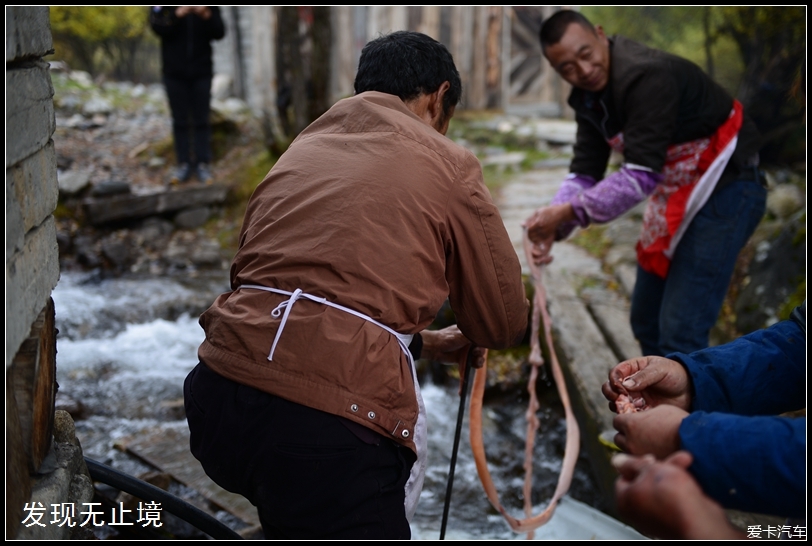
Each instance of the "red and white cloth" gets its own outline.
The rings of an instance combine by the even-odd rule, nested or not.
[[[664,177],[650,196],[644,215],[640,239],[636,246],[638,262],[643,269],[662,278],[666,277],[676,248],[694,217],[705,204],[713,191],[736,147],[738,133],[742,124],[743,112],[741,102],[734,100],[734,105],[728,118],[711,137],[669,146],[663,171]],[[619,153],[623,154],[623,136],[621,132],[609,141],[610,146]]]

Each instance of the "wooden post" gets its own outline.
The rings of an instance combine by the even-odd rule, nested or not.
[[[488,19],[489,8],[485,6],[474,6],[473,25],[472,62],[467,104],[473,109],[481,110],[487,108],[487,73],[489,60],[487,53]]]
[[[501,57],[500,61],[501,69],[501,107],[503,111],[507,111],[511,103],[510,90],[511,43],[512,8],[508,6],[503,8],[501,30]]]
[[[422,6],[422,15],[420,23],[417,30],[439,41],[440,39],[440,6]]]
[[[330,54],[332,59],[331,74],[331,102],[334,103],[342,98],[350,96],[354,93],[354,80],[356,69],[354,56],[355,52],[353,47],[354,33],[353,6],[331,6],[332,14],[331,20],[332,28],[332,46]]]
[[[53,422],[56,387],[56,339],[54,301],[50,298],[32,326],[29,337],[24,341],[13,360],[9,372],[19,419],[22,442],[29,470],[32,474],[38,472],[42,463],[50,448],[53,434]]]
[[[486,54],[485,55],[487,61],[486,70],[486,108],[499,108],[502,104],[502,89],[501,50],[502,14],[505,8],[498,6],[489,6],[487,14]]]
[[[256,91],[255,98],[251,106],[261,114],[261,120],[268,147],[284,146],[286,139],[281,127],[276,105],[277,93],[276,62],[276,14],[274,6],[256,6],[251,8],[253,17],[251,22],[252,50],[252,87]]]

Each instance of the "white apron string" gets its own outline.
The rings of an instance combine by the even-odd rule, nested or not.
[[[426,411],[416,374],[416,370],[413,358],[409,348],[414,335],[408,334],[401,334],[366,315],[322,298],[305,293],[298,288],[292,292],[256,285],[242,285],[238,288],[251,288],[289,296],[289,298],[277,305],[271,313],[274,318],[278,318],[281,314],[282,318],[267,359],[272,362],[274,352],[294,303],[300,298],[305,298],[343,311],[370,322],[380,327],[396,337],[403,353],[407,356],[411,369],[416,398],[418,403],[418,417],[414,436],[414,440],[417,451],[417,458],[411,469],[410,476],[405,486],[405,497],[404,504],[407,519],[410,523],[415,513],[423,484],[427,465],[427,420]]]
[[[397,338],[402,350],[408,357],[411,365],[414,366],[414,364],[409,348],[414,335],[408,334],[401,334],[368,316],[349,308],[329,301],[325,298],[311,295],[303,292],[299,287],[292,292],[266,287],[259,285],[242,285],[237,288],[246,288],[257,289],[284,295],[290,296],[288,300],[282,302],[270,313],[274,318],[278,318],[282,313],[282,318],[269,354],[267,358],[269,361],[273,361],[273,354],[285,325],[291,309],[294,303],[301,297],[341,310],[368,321],[382,328]]]

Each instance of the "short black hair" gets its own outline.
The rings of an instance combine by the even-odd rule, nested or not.
[[[597,34],[594,25],[583,15],[578,11],[566,9],[558,11],[543,21],[539,32],[540,42],[543,49],[550,45],[554,45],[560,41],[569,25],[573,23],[580,25],[594,34]]]
[[[355,94],[359,94],[366,91],[376,91],[395,95],[405,102],[424,94],[434,93],[446,80],[451,85],[444,97],[443,110],[446,115],[460,102],[462,93],[461,79],[450,52],[443,44],[424,34],[413,31],[395,31],[372,40],[365,45],[360,56],[358,69],[354,83]]]

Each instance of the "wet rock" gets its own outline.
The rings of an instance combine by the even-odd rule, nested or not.
[[[60,255],[63,256],[71,252],[72,248],[72,241],[69,233],[62,231],[57,231],[57,243]]]
[[[71,170],[64,172],[59,172],[57,177],[60,196],[65,197],[70,197],[79,193],[89,185],[91,173],[87,170],[82,169],[78,170]]]
[[[193,248],[189,258],[194,265],[200,267],[212,267],[221,266],[223,262],[222,250],[217,242],[212,240],[204,239]]]
[[[750,265],[748,282],[741,292],[735,304],[736,320],[736,328],[744,334],[768,326],[780,319],[778,315],[781,307],[805,279],[806,271],[806,238],[800,236],[800,231],[806,227],[800,220],[794,220],[783,226],[775,239],[764,240],[756,249],[756,254]]]
[[[133,229],[133,233],[139,241],[145,244],[152,244],[154,247],[157,241],[171,234],[175,228],[172,222],[158,217],[150,217],[145,219]]]
[[[126,233],[118,232],[107,237],[101,241],[101,250],[102,256],[112,264],[113,268],[119,271],[124,271],[128,270],[130,265],[134,263],[137,259],[128,237]]]
[[[180,229],[192,229],[202,226],[208,220],[211,215],[211,210],[209,207],[203,206],[183,210],[175,215],[174,222]]]
[[[90,194],[96,197],[102,197],[127,194],[131,193],[131,188],[129,183],[123,181],[107,180],[95,185]]]
[[[801,189],[797,186],[793,184],[780,184],[770,190],[767,197],[767,210],[774,216],[779,219],[786,220],[805,206],[805,197]]]
[[[55,409],[57,413],[61,411],[69,414],[74,422],[85,418],[86,414],[85,408],[81,401],[75,399],[63,393],[57,392],[55,399]],[[75,425],[74,427],[74,435],[75,433]]]
[[[73,246],[75,250],[76,258],[79,264],[89,269],[94,269],[102,266],[102,261],[96,248],[96,240],[93,236],[87,235],[79,235],[74,239]]]
[[[106,99],[99,97],[93,97],[85,103],[81,112],[87,116],[93,116],[97,114],[110,114],[113,110],[112,104]]]

